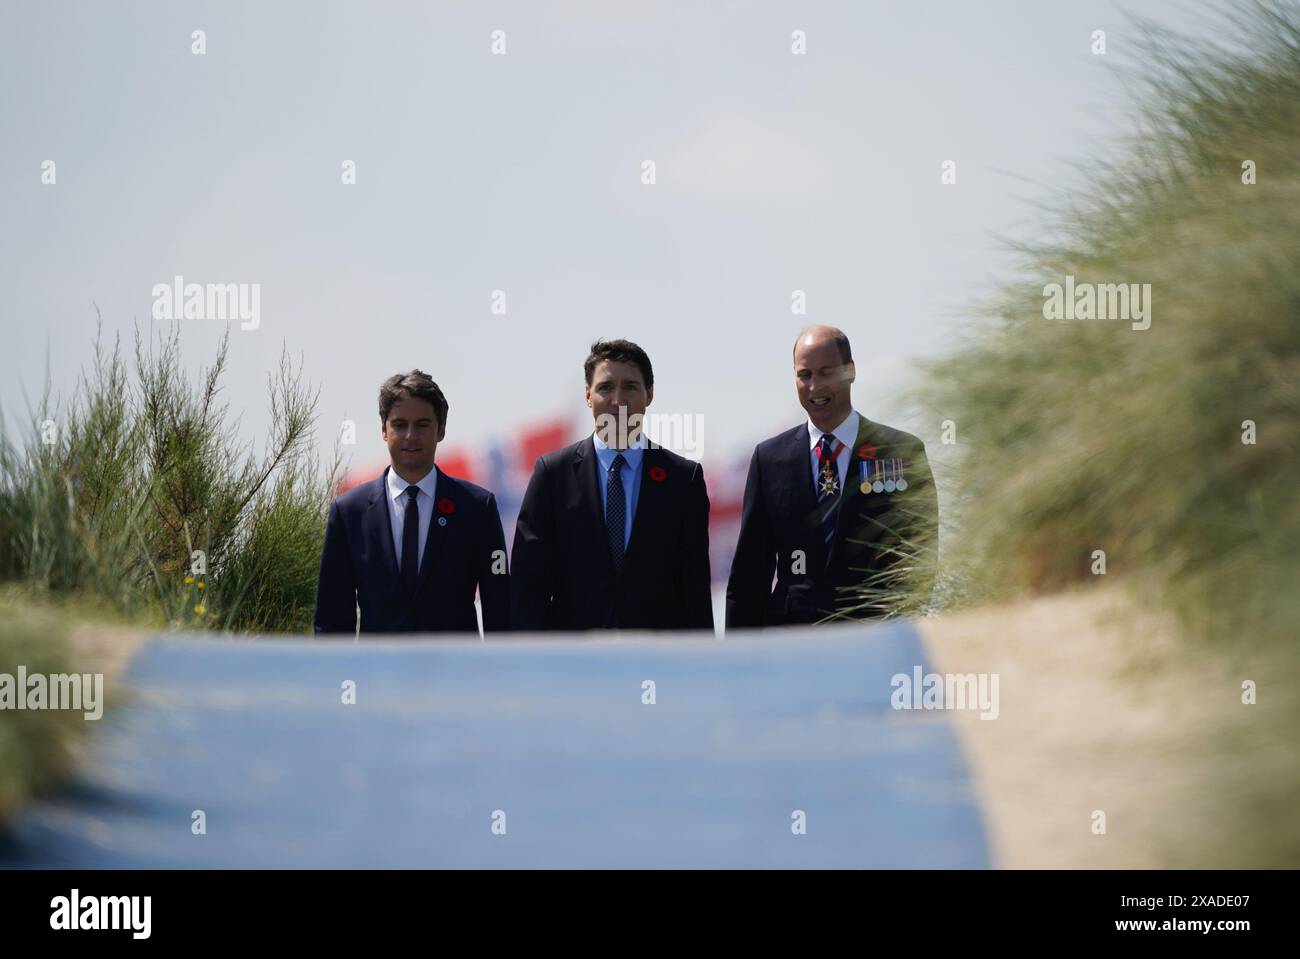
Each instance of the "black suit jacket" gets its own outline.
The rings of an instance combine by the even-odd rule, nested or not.
[[[357,621],[356,606],[360,606],[360,632],[478,632],[473,602],[476,588],[480,595],[485,633],[509,629],[509,587],[502,527],[494,496],[489,491],[439,471],[434,505],[416,587],[412,595],[401,582],[393,539],[385,474],[345,493],[331,503],[320,567],[314,622],[316,634],[336,633],[355,634]]]
[[[600,488],[602,476],[592,436],[538,459],[518,516],[511,560],[512,627],[519,630],[656,629],[713,629],[708,539],[708,498],[701,465],[651,443],[643,454],[637,507],[621,570],[615,574],[608,542]]]
[[[740,533],[727,588],[726,621],[727,629],[818,622],[828,618],[873,619],[889,614],[891,608],[879,600],[864,608],[860,591],[865,585],[886,592],[902,581],[897,575],[904,565],[919,567],[916,580],[927,597],[934,583],[935,537],[938,519],[937,493],[921,439],[860,416],[859,434],[852,450],[835,533],[828,553],[820,523],[810,457],[810,440],[806,423],[759,444],[752,457],[744,495]],[[873,454],[877,460],[902,459],[906,492],[862,494],[860,466],[864,454]],[[898,550],[907,540],[924,546],[916,560],[903,559]],[[795,551],[802,551],[802,565]]]

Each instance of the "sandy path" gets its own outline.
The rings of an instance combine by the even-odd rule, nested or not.
[[[974,712],[953,712],[987,821],[995,864],[1007,867],[1174,867],[1226,865],[1221,843],[1241,824],[1224,815],[1225,804],[1235,801],[1231,777],[1250,771],[1234,768],[1233,736],[1267,750],[1269,736],[1251,728],[1271,717],[1242,702],[1242,679],[1267,680],[1265,664],[1231,667],[1228,655],[1184,640],[1170,623],[1151,615],[1125,619],[1122,593],[1113,586],[927,620],[920,625],[930,656],[941,672],[997,672],[1000,676],[1000,717],[982,722]],[[1096,809],[1106,813],[1105,834],[1092,831]],[[1278,697],[1295,693],[1273,688]]]

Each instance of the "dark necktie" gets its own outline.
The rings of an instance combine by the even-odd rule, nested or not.
[[[626,462],[621,452],[615,458],[608,474],[606,494],[606,521],[608,538],[615,571],[619,571],[624,556],[625,544],[626,500],[620,473]]]
[[[408,497],[404,511],[401,566],[400,573],[403,584],[413,593],[417,579],[419,563],[418,547],[419,537],[418,487],[410,484],[403,493]]]
[[[830,433],[822,435],[817,451],[819,464],[818,481],[818,508],[828,559],[830,554],[836,528],[839,506],[841,498],[836,457],[841,446]]]

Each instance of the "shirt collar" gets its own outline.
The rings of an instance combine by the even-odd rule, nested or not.
[[[860,423],[859,414],[855,411],[851,411],[844,421],[830,432],[844,446],[851,449],[856,442]],[[809,418],[807,425],[810,439],[810,450],[818,445],[824,432],[817,428]]]
[[[639,466],[646,444],[646,437],[643,431],[639,432],[633,445],[625,450],[615,450],[604,441],[597,431],[593,431],[592,435],[597,457],[602,467],[606,470],[610,469],[616,456],[621,452],[627,464],[634,468]]]
[[[396,500],[403,494],[408,486],[415,485],[431,499],[435,494],[438,471],[436,465],[430,468],[429,473],[415,484],[410,484],[399,476],[390,466],[387,473],[387,487],[391,499]]]

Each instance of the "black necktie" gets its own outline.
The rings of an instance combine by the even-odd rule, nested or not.
[[[418,549],[419,537],[418,487],[410,484],[404,492],[408,499],[404,511],[401,568],[400,573],[403,584],[413,592],[417,580],[419,561]]]
[[[606,523],[614,569],[619,570],[624,555],[626,511],[625,491],[621,479],[620,472],[626,461],[621,453],[615,457],[608,475],[606,495]]]

